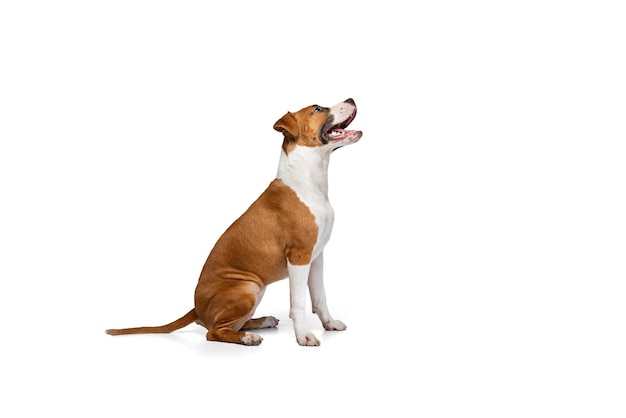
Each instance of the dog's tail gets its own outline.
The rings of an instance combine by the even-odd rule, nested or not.
[[[147,333],[169,333],[184,327],[198,319],[194,308],[182,317],[166,325],[154,327],[142,327],[119,329],[109,329],[105,332],[110,335],[142,334]]]

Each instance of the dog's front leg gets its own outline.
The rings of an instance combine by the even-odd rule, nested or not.
[[[298,344],[305,346],[319,346],[320,342],[307,326],[305,316],[306,294],[307,283],[311,266],[310,264],[302,265],[293,265],[288,263],[289,284],[290,292],[290,318],[292,319],[295,333]]]
[[[326,330],[345,330],[347,327],[342,321],[336,320],[331,316],[327,305],[323,277],[323,252],[312,262],[309,274],[308,285],[311,298],[313,313],[317,314],[323,325]]]

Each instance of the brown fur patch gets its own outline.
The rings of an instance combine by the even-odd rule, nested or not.
[[[310,264],[313,248],[317,239],[318,229],[314,216],[306,205],[299,199],[294,191],[277,178],[269,186],[244,214],[231,225],[218,240],[210,254],[201,273],[195,296],[197,315],[207,328],[211,328],[217,315],[223,315],[223,310],[228,308],[228,304],[213,303],[213,298],[236,288],[245,294],[258,293],[269,284],[287,277],[287,260],[294,265]],[[243,289],[242,283],[257,283],[256,292],[251,292],[249,288]]]

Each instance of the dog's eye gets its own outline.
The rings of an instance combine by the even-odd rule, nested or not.
[[[323,110],[323,108],[319,106],[315,105],[314,108],[314,113],[317,112],[322,112]]]

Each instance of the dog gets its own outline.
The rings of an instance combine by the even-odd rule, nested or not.
[[[330,155],[335,149],[358,142],[363,132],[346,129],[356,116],[357,109],[354,100],[348,99],[330,108],[312,105],[295,112],[288,112],[274,124],[273,128],[283,134],[282,148],[276,177],[254,203],[219,238],[204,264],[194,295],[195,307],[179,319],[163,326],[116,329],[110,329],[105,332],[111,335],[150,333],[169,333],[195,322],[207,329],[206,340],[234,343],[255,346],[262,342],[261,336],[249,330],[277,327],[279,320],[272,316],[257,318],[252,317],[268,285],[288,276],[290,295],[289,316],[292,320],[297,343],[303,346],[319,346],[320,342],[307,325],[305,319],[306,290],[308,285],[313,313],[317,314],[326,330],[346,330],[346,324],[332,317],[328,309],[323,281],[323,250],[330,237],[334,219],[334,212],[328,198],[328,168]]]

